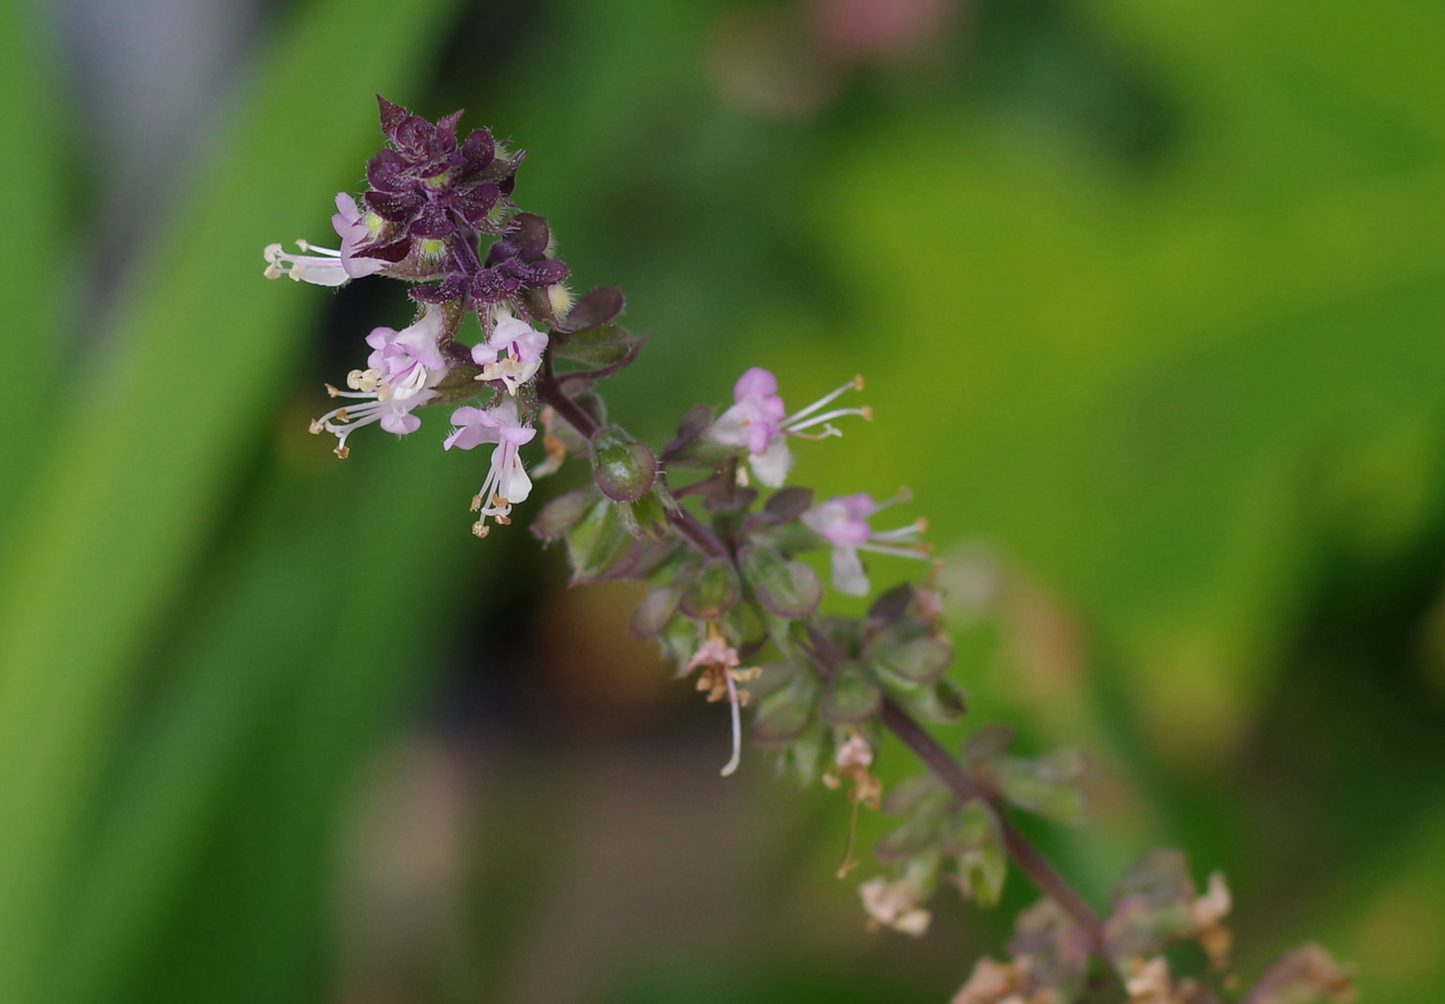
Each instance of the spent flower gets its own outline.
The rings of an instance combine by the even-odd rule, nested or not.
[[[749,682],[761,675],[761,668],[739,669],[739,657],[737,652],[726,640],[716,623],[709,622],[707,632],[707,637],[686,665],[684,673],[699,668],[703,670],[698,679],[698,690],[708,692],[708,701],[713,702],[726,698],[730,706],[732,729],[732,756],[721,771],[722,776],[729,776],[739,767],[741,752],[741,730],[740,707],[749,701],[749,692],[737,686],[738,682]]]
[[[921,906],[928,898],[927,892],[910,877],[891,881],[878,877],[862,884],[858,889],[865,910],[870,918],[869,927],[874,930],[885,926],[902,933],[917,937],[925,933],[930,925],[932,916],[930,911]]]

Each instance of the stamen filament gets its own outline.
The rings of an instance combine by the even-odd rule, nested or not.
[[[739,701],[736,685],[731,673],[725,665],[722,669],[728,692],[731,714],[732,736],[732,754],[730,759],[721,771],[721,776],[726,777],[732,775],[740,764],[741,746],[741,727]]]
[[[875,541],[884,541],[905,540],[927,530],[927,522],[921,519],[912,524],[892,530],[873,533],[870,538]]]
[[[811,433],[799,432],[793,429],[789,429],[783,430],[788,434],[800,438],[812,441],[816,441],[836,436],[840,437],[844,434],[835,427],[831,425],[826,425],[822,430],[816,433]]]
[[[921,542],[913,547],[882,545],[866,542],[855,545],[857,549],[895,556],[927,560],[928,545]]]
[[[862,390],[862,379],[860,374],[853,379],[816,401],[783,420],[782,425],[787,426],[802,418],[807,416],[831,403],[844,393],[851,389]]]
[[[844,416],[859,415],[871,420],[871,408],[846,408],[831,411],[810,418],[806,421],[795,424],[788,424],[791,420],[786,421],[781,427],[786,431],[792,433]]]

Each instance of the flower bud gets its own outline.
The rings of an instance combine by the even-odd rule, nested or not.
[[[591,451],[594,479],[599,489],[609,498],[618,502],[636,502],[651,490],[656,479],[657,467],[656,460],[650,448],[644,443],[630,438],[617,426],[609,426],[599,431],[592,440]]]

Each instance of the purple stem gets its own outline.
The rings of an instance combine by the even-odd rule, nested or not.
[[[1046,858],[1018,832],[996,802],[996,797],[977,783],[932,735],[918,725],[903,709],[890,700],[884,700],[879,719],[962,801],[982,799],[995,807],[1007,853],[1015,864],[1043,894],[1055,901],[1088,936],[1094,951],[1103,959],[1109,959],[1103,924],[1097,915]],[[590,442],[600,425],[563,391],[553,369],[550,351],[537,382],[539,398]],[[688,511],[680,507],[669,512],[670,523],[693,547],[708,558],[734,559],[719,538]],[[839,654],[826,650],[832,647],[819,644],[817,654],[830,670]],[[825,640],[814,633],[815,644]]]
[[[1105,961],[1109,958],[1103,924],[1091,908],[1043,854],[1023,837],[997,805],[994,796],[977,783],[933,736],[917,724],[905,711],[892,701],[884,699],[880,715],[882,722],[963,802],[980,799],[995,807],[1007,852],[1016,865],[1042,893],[1054,901],[1089,937],[1092,949]]]

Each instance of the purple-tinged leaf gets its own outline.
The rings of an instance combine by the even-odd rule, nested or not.
[[[908,610],[914,598],[913,586],[908,583],[900,583],[877,597],[869,607],[867,618],[870,627],[880,627],[901,619]]]
[[[803,487],[787,487],[773,493],[764,506],[763,511],[769,522],[777,524],[789,522],[796,519],[813,506],[814,496],[814,489]]]
[[[598,492],[592,486],[560,495],[545,505],[530,524],[530,531],[545,542],[561,538],[586,516],[598,499]]]
[[[691,407],[684,415],[679,424],[676,437],[663,448],[663,459],[670,460],[700,438],[713,425],[715,412],[711,405],[699,404]]]
[[[874,645],[869,648],[868,661],[874,668],[882,668],[900,678],[920,683],[929,683],[938,679],[951,663],[953,656],[953,646],[948,641],[926,636],[913,639],[898,645]]]
[[[591,366],[607,366],[615,363],[632,353],[635,347],[641,340],[617,325],[607,323],[598,326],[568,333],[565,337],[556,339],[553,346],[553,356]]]
[[[635,541],[624,525],[614,502],[600,497],[566,535],[569,558],[573,569],[572,582],[579,583],[606,578],[631,555]]]
[[[653,638],[662,634],[677,612],[678,603],[684,590],[678,583],[669,583],[648,593],[639,604],[630,621],[629,630],[635,636],[645,638]]]
[[[786,686],[763,697],[755,702],[756,709],[750,729],[751,736],[758,744],[777,745],[792,742],[802,736],[814,720],[814,713],[819,687],[815,678],[805,673],[798,673]],[[821,744],[821,734],[818,739]]]
[[[601,326],[612,321],[622,312],[625,302],[619,287],[610,286],[593,289],[579,299],[571,308],[558,327],[559,331],[573,332]]]
[[[961,889],[981,906],[988,907],[995,905],[1000,898],[1007,874],[1007,860],[1001,825],[994,810],[984,801],[975,798],[965,804],[944,831],[940,847],[946,853],[956,856]]]
[[[966,740],[963,749],[963,759],[971,766],[981,766],[1006,751],[1013,741],[1015,734],[1013,727],[1002,723],[988,723],[975,730]]]
[[[1308,944],[1286,954],[1267,968],[1256,985],[1244,999],[1243,1004],[1309,1004],[1322,1000],[1343,1004],[1354,1001],[1357,995],[1354,983],[1355,969],[1354,965],[1337,963],[1326,950],[1316,944]]]

